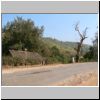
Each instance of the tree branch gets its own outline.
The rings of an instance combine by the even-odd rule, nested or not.
[[[79,26],[78,28],[79,23],[78,22],[75,26],[75,29],[79,34],[82,39],[83,37],[80,31],[79,30]]]

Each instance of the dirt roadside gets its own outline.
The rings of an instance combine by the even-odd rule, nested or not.
[[[3,68],[2,70],[2,74],[11,73],[23,71],[29,71],[33,69],[35,70],[36,68],[36,70],[41,69],[46,69],[53,68],[62,67],[66,65],[64,64],[51,64],[49,65],[35,65],[29,66],[31,65],[24,66],[20,66],[13,68]]]
[[[97,71],[89,71],[91,72],[82,73],[74,75],[70,77],[69,78],[57,83],[49,84],[52,86],[98,86],[98,78]]]
[[[10,66],[7,68],[4,67],[4,69],[2,65],[2,74],[12,73],[17,72],[25,71],[29,71],[33,69],[35,70],[42,69],[48,69],[53,68],[66,67],[64,66],[69,67],[70,65],[77,64],[85,64],[83,63],[71,63],[67,64],[56,64],[42,65],[31,65],[23,66],[11,67],[10,69]],[[91,62],[86,62],[89,63],[93,63]],[[74,67],[74,66],[73,65],[73,67]]]

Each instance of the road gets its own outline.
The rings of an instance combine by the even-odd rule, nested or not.
[[[89,63],[83,63],[67,64],[62,65],[64,66],[52,67],[47,67],[47,66],[36,69],[35,68],[31,68],[31,70],[19,71],[12,73],[2,73],[2,86],[49,86],[47,85],[51,84],[55,82],[59,82],[62,81],[67,78],[68,78],[73,75],[78,74],[82,72],[83,73],[94,70],[96,70],[97,72],[98,68],[98,63],[96,62],[93,62]]]

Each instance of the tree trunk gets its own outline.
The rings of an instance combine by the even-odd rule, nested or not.
[[[77,52],[76,57],[76,62],[79,62],[81,49],[82,45],[84,39],[81,39],[79,44],[78,42]]]

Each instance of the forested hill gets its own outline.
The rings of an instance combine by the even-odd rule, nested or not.
[[[75,52],[74,48],[77,47],[77,43],[76,42],[72,42],[66,41],[67,42],[60,41],[56,39],[53,39],[49,37],[45,37],[44,39],[43,37],[43,42],[47,44],[47,45],[51,47],[56,46],[59,50],[66,51],[66,50],[71,52]],[[84,53],[88,51],[90,46],[91,45],[83,44],[83,48],[82,49]]]

